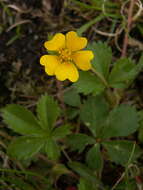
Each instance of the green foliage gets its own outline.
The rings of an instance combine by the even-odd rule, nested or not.
[[[115,141],[116,140],[109,142],[105,142],[104,141],[103,146],[106,148],[111,161],[115,162],[116,164],[120,164],[124,166],[128,164],[129,164],[134,161],[140,156],[142,152],[140,148],[133,142],[124,140],[117,140]]]
[[[64,93],[64,102],[69,105],[72,106],[76,107],[80,106],[81,102],[80,101],[80,97],[77,91],[75,91],[77,90],[73,88],[71,89],[70,89]]]
[[[19,105],[9,105],[2,109],[2,113],[4,120],[9,127],[16,132],[27,136],[19,137],[16,139],[9,145],[8,152],[11,156],[21,160],[29,159],[30,158],[37,154],[41,149],[46,151],[47,155],[48,155],[49,159],[56,160],[59,158],[60,154],[60,150],[58,145],[56,141],[66,136],[71,133],[70,132],[71,126],[67,125],[57,127],[59,128],[54,128],[54,124],[56,120],[59,115],[59,108],[57,104],[50,96],[46,95],[43,95],[38,102],[37,107],[37,111],[38,119],[28,110],[23,107]]]
[[[104,88],[105,88],[101,81],[94,75],[92,73],[88,72],[82,72],[81,70],[79,80],[73,85],[77,90],[80,93],[82,93],[86,95],[92,93],[97,94],[101,94],[99,93],[103,92]]]
[[[100,42],[95,43],[95,42],[89,45],[90,50],[92,50],[93,51],[95,56],[94,57],[93,61],[92,62],[93,66],[97,72],[99,72],[103,77],[107,78],[109,74],[109,70],[112,58],[112,52],[111,48],[104,43]]]
[[[143,126],[141,126],[138,133],[138,138],[141,144],[142,142],[143,144]]]
[[[21,134],[24,135],[41,135],[41,131],[40,126],[37,120],[33,114],[29,111],[23,107],[19,105],[10,104],[12,105],[8,105],[3,109],[2,110],[2,114],[5,122],[10,128],[16,132]]]
[[[35,156],[40,152],[45,153],[52,162],[49,180],[50,181],[48,189],[51,190],[54,182],[58,180],[61,175],[68,175],[75,176],[71,170],[72,170],[79,175],[78,190],[90,190],[104,189],[104,187],[100,180],[104,164],[104,160],[108,160],[124,167],[125,167],[125,177],[129,177],[131,176],[126,176],[133,162],[136,162],[142,152],[138,145],[134,142],[128,141],[126,137],[134,133],[139,129],[138,137],[141,143],[143,140],[143,115],[141,110],[138,114],[135,106],[119,103],[124,102],[120,96],[120,92],[124,92],[116,89],[117,88],[124,89],[128,87],[143,67],[143,54],[141,57],[138,64],[135,64],[131,59],[125,58],[118,59],[111,67],[112,51],[105,43],[100,42],[96,43],[92,43],[89,47],[94,51],[95,55],[94,59],[92,63],[93,67],[92,72],[80,72],[80,80],[66,90],[64,88],[64,103],[68,105],[60,121],[56,123],[57,120],[60,115],[60,109],[58,105],[51,96],[46,94],[41,97],[37,104],[37,117],[31,112],[22,106],[18,105],[9,105],[2,109],[2,115],[6,124],[15,132],[23,136],[14,139],[8,148],[8,154],[12,157],[22,160],[32,159]],[[67,123],[68,121],[73,122],[78,122],[78,128],[74,127]],[[72,155],[77,153],[78,161],[72,161]],[[63,156],[69,161],[68,168],[64,164]],[[58,125],[62,119],[67,122],[65,124]],[[61,155],[62,157],[62,163],[58,162]],[[88,128],[84,128],[84,123]],[[122,187],[127,187],[125,183]],[[80,32],[84,30],[83,26]],[[123,183],[126,179],[122,179]],[[121,188],[117,184],[117,188]]]
[[[52,97],[46,95],[46,94],[42,96],[41,97],[39,101],[38,100],[37,109],[37,113],[40,123],[41,127],[44,129],[51,130],[49,129],[53,128],[53,126],[56,120],[59,115],[59,108],[57,104],[53,99]]]
[[[137,130],[139,126],[138,123],[139,120],[137,112],[135,108],[131,106],[123,104],[122,104],[117,107],[116,107],[110,112],[105,124],[102,134],[102,137],[105,138],[116,137],[123,136],[127,136],[131,134]]]
[[[77,133],[79,134],[75,134],[69,135],[67,141],[69,145],[73,151],[78,150],[79,153],[81,153],[87,145],[94,144],[96,142],[95,139],[85,134]]]
[[[116,64],[115,62],[113,68],[111,72],[108,81],[109,79],[109,83],[112,87],[117,88],[123,87],[124,88],[134,76],[136,74],[135,70],[136,66],[134,62],[131,60],[127,58],[122,58],[118,60],[117,60]]]
[[[103,160],[100,149],[100,144],[95,144],[88,152],[86,156],[86,162],[89,167],[90,168],[96,171],[101,172],[101,171],[103,168]]]
[[[97,190],[97,188],[95,189],[95,187],[87,180],[83,178],[80,178],[80,183],[78,185],[78,190],[88,190],[88,189],[92,190]]]
[[[95,97],[91,96],[85,101],[81,109],[81,113],[80,115],[81,119],[85,124],[92,132],[95,136],[101,135],[100,134],[101,130],[103,126],[104,122],[106,119],[109,111],[109,107],[103,96],[97,96]]]
[[[116,61],[113,65],[111,72],[109,72],[110,65],[112,60],[112,53],[111,48],[107,46],[107,44],[100,42],[96,43],[94,43],[90,44],[88,48],[93,51],[95,55],[93,60],[92,61],[93,66],[96,71],[102,78],[108,80],[106,81],[111,87],[116,88],[127,88],[132,81],[134,80],[138,73],[142,70],[143,66],[143,55],[141,56],[139,61],[138,64],[135,64],[131,59],[127,58],[122,58]],[[104,87],[100,80],[98,82],[98,79],[96,75],[94,75],[90,81],[94,81],[89,83],[92,84],[97,83],[95,87],[93,87],[93,90],[89,85],[89,89],[84,87],[84,85],[82,86],[83,76],[81,79],[82,79],[80,83],[78,83],[77,87],[79,88],[80,92],[84,93],[86,92],[87,94],[92,92],[97,94],[104,90]],[[82,91],[82,88],[87,90],[87,92]],[[88,79],[85,80],[88,81]]]
[[[57,160],[60,156],[60,151],[59,147],[55,141],[51,138],[48,138],[46,143],[45,146],[45,150],[47,154],[49,159],[53,160]]]
[[[71,120],[78,116],[79,114],[79,109],[74,107],[68,107],[66,111],[66,114],[69,120]]]
[[[143,54],[140,58],[139,62],[140,63],[136,64],[130,59],[126,58],[122,58],[116,61],[118,62],[114,63],[114,64],[108,79],[109,83],[112,86],[110,87],[117,88],[124,88],[128,87],[128,86],[130,83],[137,75],[141,70],[143,67]]]
[[[57,140],[58,139],[59,139],[63,138],[71,133],[71,131],[70,131],[72,127],[73,126],[67,125],[62,125],[64,126],[60,126],[54,129],[52,133],[53,138]]]
[[[135,108],[131,106],[122,104],[116,107],[111,111],[109,113],[109,107],[105,100],[102,96],[98,96],[94,97],[89,97],[85,102],[81,109],[81,119],[85,124],[92,132],[96,137],[104,138],[108,138],[122,136],[126,136],[131,134],[137,130],[139,126],[138,121],[139,123],[139,120],[137,112]]]
[[[84,188],[82,189],[84,190],[85,187],[89,187],[88,186],[90,182],[90,185],[91,189],[96,189],[94,190],[98,189],[98,188],[101,184],[101,183],[98,179],[96,175],[94,174],[92,170],[91,170],[85,165],[78,162],[69,162],[68,166],[81,176],[83,180],[82,181],[78,187],[80,188]]]
[[[110,71],[110,67],[112,59],[112,53],[111,48],[107,46],[107,44],[100,42],[97,43],[93,43],[88,46],[88,49],[93,50],[93,51],[95,55],[93,61],[92,59],[93,70],[94,74],[90,72],[80,72],[80,76],[78,81],[73,85],[77,90],[80,93],[82,93],[86,95],[91,93],[97,95],[101,94],[106,89],[104,88],[108,86],[112,88],[127,88],[141,70],[142,70],[143,66],[143,55],[141,56],[139,61],[136,65],[131,59],[127,58],[122,58],[116,61],[113,65],[111,72]]]
[[[19,137],[12,141],[13,142],[9,145],[8,150],[9,155],[18,159],[21,160],[23,159],[24,160],[28,158],[31,158],[32,157],[39,152],[42,147],[44,146],[45,140],[44,138],[34,137]]]
[[[143,143],[143,111],[142,109],[139,113],[139,117],[140,121],[139,124],[140,122],[140,127],[138,133],[138,138],[141,143]]]
[[[93,183],[95,183],[96,179],[94,174],[93,174],[92,170],[91,170],[86,166],[85,165],[78,162],[71,162],[67,165],[71,168],[82,177],[89,181]]]

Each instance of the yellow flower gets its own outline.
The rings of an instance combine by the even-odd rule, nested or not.
[[[67,79],[68,79],[73,82],[77,81],[79,77],[79,74],[77,68],[78,68],[84,71],[91,69],[91,65],[90,61],[92,60],[94,56],[92,52],[93,51],[85,50],[80,50],[87,46],[87,39],[83,37],[78,37],[77,33],[73,31],[71,31],[64,35],[61,33],[57,33],[53,38],[53,39],[44,43],[45,48],[50,51],[54,51],[56,55],[45,55],[40,58],[40,64],[44,66],[45,66],[45,71],[49,76],[55,75],[58,80],[63,81]]]

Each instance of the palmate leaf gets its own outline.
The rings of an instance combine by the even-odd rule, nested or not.
[[[91,187],[95,187],[93,188],[96,190],[96,187],[98,190],[100,185],[101,187],[101,182],[99,181],[97,177],[93,172],[91,169],[90,169],[84,164],[77,162],[73,161],[75,162],[70,162],[69,161],[68,166],[72,169],[77,173],[81,176],[79,177],[81,177],[86,180],[90,183],[91,183]]]
[[[37,120],[33,114],[33,113],[28,110],[22,106],[13,104],[11,104],[2,109],[2,115],[5,122],[12,130],[23,135],[38,135],[38,136],[43,134],[43,132]]]
[[[53,160],[57,160],[60,156],[60,149],[58,145],[57,144],[54,139],[50,138],[48,138],[45,145],[45,152],[46,152],[49,159]]]
[[[73,134],[68,136],[67,138],[67,142],[70,147],[72,151],[74,151],[78,150],[79,153],[81,153],[87,145],[93,144],[96,143],[95,139],[85,134],[77,133],[79,134]]]
[[[96,177],[93,173],[92,170],[91,170],[85,165],[81,163],[77,162],[73,161],[75,162],[70,162],[69,161],[68,166],[76,172],[82,177],[88,180],[89,181],[94,183],[96,181]]]
[[[74,88],[70,88],[72,89],[68,89],[64,94],[64,102],[68,105],[76,107],[79,107],[81,103],[80,101],[80,97],[76,89]]]
[[[109,71],[110,66],[112,58],[112,51],[110,47],[106,44],[102,42],[99,42],[95,43],[95,42],[91,44],[87,47],[94,52],[94,56],[95,55],[93,60],[92,61],[93,66],[96,70],[98,72],[106,79],[108,77]]]
[[[86,100],[81,108],[80,118],[91,131],[94,135],[95,136],[99,136],[105,121],[108,115],[109,109],[109,107],[104,98],[105,97],[100,96],[96,96],[96,97],[91,96],[90,98],[89,96],[87,100]]]
[[[143,55],[142,55],[139,60],[138,64],[136,64],[130,59],[126,58],[122,58],[118,60],[117,61],[114,65],[109,76],[108,81],[110,85],[114,88],[122,88],[129,87],[127,86],[131,83],[130,82],[134,80],[137,75],[143,68]]]
[[[79,80],[73,85],[77,90],[80,93],[82,93],[86,95],[92,93],[93,93],[97,95],[101,93],[101,91],[102,93],[105,87],[102,83],[98,78],[98,77],[90,72],[83,72],[81,71],[79,76]]]
[[[100,149],[100,144],[96,143],[88,152],[86,156],[86,162],[90,169],[92,169],[96,171],[97,172],[101,172],[101,171],[103,167],[103,160]]]
[[[131,106],[123,104],[121,104],[121,105],[115,108],[110,112],[105,124],[105,125],[102,131],[101,136],[103,138],[107,138],[123,136],[127,136],[133,133],[137,130],[139,126],[138,121],[139,123],[139,120],[137,112],[135,108]]]
[[[68,125],[53,129],[54,122],[55,122],[59,114],[59,108],[52,98],[47,95],[43,95],[45,96],[42,96],[38,103],[37,107],[37,111],[39,119],[38,121],[33,114],[22,106],[18,105],[9,105],[2,109],[2,112],[4,120],[14,131],[26,136],[15,139],[10,145],[8,149],[8,153],[13,157],[15,157],[18,159],[22,160],[30,158],[36,154],[40,151],[40,149],[44,147],[50,159],[56,160],[58,159],[60,155],[60,151],[58,146],[55,140],[59,139],[64,137],[70,133],[70,128]]]
[[[140,156],[142,152],[138,145],[137,146],[134,142],[123,140],[113,140],[115,141],[105,142],[101,144],[106,148],[106,149],[111,161],[115,162],[116,164],[120,164],[124,166],[127,164],[129,164],[134,161]]]
[[[47,130],[50,131],[53,127],[56,120],[60,113],[60,111],[58,105],[53,99],[52,97],[47,95],[46,93],[45,95],[41,96],[40,100],[38,101],[37,108],[37,113],[40,123],[40,124],[42,128]]]
[[[67,125],[60,126],[54,129],[51,135],[51,137],[52,135],[54,139],[57,140],[63,138],[71,133],[71,130],[72,126],[71,126],[67,124]]]
[[[116,63],[114,63],[113,69],[112,69],[108,80],[110,85],[113,87],[117,88],[121,86],[121,87],[123,86],[124,87],[128,81],[132,79],[134,77],[135,73],[134,74],[135,68],[135,63],[131,60],[127,58],[123,58],[119,59]]]
[[[13,142],[9,145],[8,150],[8,154],[13,157],[18,159],[19,160],[23,160],[28,159],[32,157],[39,152],[42,147],[43,147],[45,143],[45,139],[44,138],[34,137],[20,137],[16,139],[12,141]]]

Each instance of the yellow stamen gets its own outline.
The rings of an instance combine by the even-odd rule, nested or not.
[[[58,54],[59,52],[59,58],[62,63],[67,62],[65,63],[73,61],[72,60],[71,56],[72,52],[69,50],[65,48],[66,49],[63,49],[59,50]]]

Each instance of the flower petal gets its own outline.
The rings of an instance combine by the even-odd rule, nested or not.
[[[90,69],[91,69],[91,65],[90,60],[92,60],[94,56],[93,52],[91,51],[86,50],[84,51],[78,51],[73,54],[72,57],[75,63],[79,69],[86,71]]]
[[[61,81],[63,81],[67,79],[68,79],[72,82],[76,82],[78,80],[79,76],[77,68],[73,65],[75,64],[69,63],[62,63],[56,68],[55,72],[56,78]]]
[[[40,60],[40,64],[45,66],[45,71],[47,74],[52,76],[53,74],[54,76],[55,70],[60,63],[58,59],[58,56],[49,55],[45,55],[41,57]]]
[[[52,51],[56,51],[60,49],[65,47],[65,37],[62,33],[58,33],[51,39],[53,40],[46,41],[44,44],[45,48],[48,50]]]
[[[87,39],[83,37],[78,37],[77,33],[73,31],[69,32],[66,34],[66,47],[72,51],[75,51],[83,49],[85,46],[86,48],[87,43]]]

